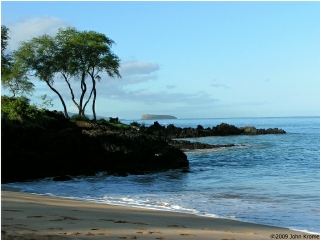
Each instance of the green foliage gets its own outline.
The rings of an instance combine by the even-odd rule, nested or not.
[[[18,66],[14,65],[10,67],[10,72],[2,76],[1,81],[2,79],[2,85],[4,88],[9,90],[13,95],[13,96],[32,95],[34,91],[34,84],[30,82],[26,76],[25,77],[25,72],[21,70]]]
[[[73,115],[71,118],[71,120],[80,121],[90,121],[90,119],[84,115],[80,115],[76,114],[78,115]]]
[[[120,122],[116,123],[109,123],[110,126],[117,129],[121,129],[126,130],[131,128],[131,126],[126,124],[124,124]]]
[[[67,108],[62,95],[54,87],[54,80],[57,75],[61,76],[70,92],[71,99],[78,109],[80,115],[85,115],[85,109],[92,96],[92,109],[95,120],[96,118],[95,108],[96,94],[96,82],[102,80],[100,75],[103,71],[110,77],[121,77],[119,72],[120,60],[111,50],[111,46],[115,43],[103,34],[92,31],[79,31],[74,28],[60,28],[56,36],[43,35],[21,43],[19,48],[13,55],[17,60],[21,69],[25,69],[30,74],[45,82],[50,89],[57,94],[64,108],[65,117],[68,117]],[[76,101],[74,92],[70,83],[71,79],[79,82],[79,88],[81,92],[79,102]],[[92,89],[87,89],[87,77],[92,81]],[[85,97],[86,93],[90,93],[86,101]]]
[[[2,25],[1,26],[1,52],[3,52],[6,48],[8,44],[8,40],[10,39],[8,35],[9,30],[6,26]]]
[[[140,127],[143,125],[135,121],[130,123],[131,126]]]
[[[8,46],[9,37],[8,34],[9,30],[6,26],[2,25],[1,28],[1,84],[4,88],[9,90],[13,95],[14,97],[18,95],[32,95],[34,91],[34,84],[30,82],[26,75],[26,71],[20,63],[10,54],[5,54],[6,47]]]
[[[112,123],[120,123],[119,119],[117,118],[119,117],[113,118],[114,117],[109,117],[109,122]]]
[[[40,109],[45,109],[51,107],[53,107],[52,101],[54,100],[50,99],[47,99],[47,94],[46,94],[42,96],[41,97],[42,102],[41,104],[37,104],[37,107]]]
[[[44,116],[44,110],[40,110],[34,105],[30,105],[30,101],[28,98],[24,97],[15,97],[1,96],[1,113],[2,117],[7,118],[11,120],[16,120],[21,121],[25,118],[33,120],[37,119],[39,117]]]
[[[108,121],[102,118],[101,119],[94,121],[96,120],[92,120],[92,122],[98,124],[110,127],[117,129],[121,129],[126,130],[131,128],[132,126],[125,124],[121,123],[118,119],[119,118],[109,118],[110,120]],[[117,119],[117,121],[114,120]]]
[[[99,124],[108,126],[107,125],[110,123],[108,121],[103,118],[102,118],[98,120],[92,120],[93,122]]]
[[[8,35],[9,30],[6,26],[2,25],[1,26],[1,74],[2,76],[6,74],[9,69],[9,65],[11,58],[11,56],[10,55],[6,55],[5,53],[6,47],[7,49],[9,39],[10,39]]]

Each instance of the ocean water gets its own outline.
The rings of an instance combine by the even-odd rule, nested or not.
[[[186,151],[190,163],[190,173],[182,173],[180,169],[144,175],[130,175],[126,177],[110,176],[103,172],[91,177],[79,177],[67,182],[54,182],[49,178],[39,181],[20,183],[2,184],[6,186],[20,188],[25,192],[78,199],[82,200],[155,209],[190,213],[210,217],[228,218],[243,221],[284,227],[316,233],[320,233],[320,117],[294,117],[290,118],[239,118],[217,119],[194,119],[158,120],[161,125],[173,124],[182,127],[195,127],[200,124],[205,128],[215,126],[223,122],[237,126],[254,126],[258,128],[272,128],[277,127],[285,130],[288,134],[280,135],[238,136],[191,138],[186,140],[214,144],[238,144],[237,147],[208,150]],[[121,120],[125,123],[136,121],[148,126],[155,121],[129,120]]]

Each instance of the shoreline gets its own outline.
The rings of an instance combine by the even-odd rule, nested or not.
[[[1,191],[2,231],[2,239],[23,239],[22,237],[30,236],[35,239],[56,239],[85,239],[92,237],[95,239],[158,239],[163,240],[192,238],[193,239],[223,239],[250,240],[269,239],[274,234],[288,234],[288,236],[298,236],[311,235],[313,234],[290,229],[221,218],[217,218],[186,213],[158,210],[136,207],[115,205],[103,203],[90,202],[66,198],[55,197],[19,192],[19,190],[6,187],[2,187]]]

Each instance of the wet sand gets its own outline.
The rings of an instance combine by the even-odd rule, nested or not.
[[[154,210],[123,206],[118,206],[101,203],[94,203],[62,198],[43,196],[12,191],[14,189],[2,188],[1,195],[1,239],[9,239],[20,240],[24,239],[35,240],[50,239],[54,240],[63,239],[91,239],[95,240],[102,239],[147,239],[170,240],[202,239],[219,240],[250,240],[271,239],[272,234],[288,234],[288,240],[292,234],[302,238],[305,233],[294,231],[288,229],[241,222],[239,221],[197,216],[196,215]]]

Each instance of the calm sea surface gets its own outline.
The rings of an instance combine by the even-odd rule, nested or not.
[[[236,147],[211,150],[200,150],[186,152],[190,163],[190,173],[182,173],[180,169],[166,172],[144,175],[131,175],[127,177],[108,176],[104,173],[100,173],[93,177],[77,178],[71,181],[63,182],[54,182],[50,179],[32,182],[22,183],[2,184],[5,186],[22,188],[24,192],[74,198],[89,201],[107,203],[190,213],[206,216],[236,219],[243,221],[286,227],[299,230],[320,233],[320,117],[296,117],[292,118],[246,118],[158,120],[161,125],[173,124],[182,127],[195,127],[200,124],[205,128],[215,126],[223,122],[237,126],[254,126],[258,128],[272,128],[277,127],[285,130],[288,134],[280,135],[239,136],[195,138],[187,140],[215,144],[240,144]],[[154,121],[135,120],[148,126]],[[130,123],[134,120],[121,120],[125,123]]]

